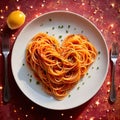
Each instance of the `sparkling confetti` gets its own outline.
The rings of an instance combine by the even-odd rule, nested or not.
[[[20,10],[20,6],[17,6],[17,9]]]
[[[85,6],[85,3],[82,3],[82,6]]]
[[[109,80],[107,83],[107,86],[111,85],[110,84]]]
[[[61,113],[61,116],[64,116],[64,113]]]
[[[67,11],[70,9],[66,8],[66,12]]]
[[[117,31],[113,31],[112,34],[115,34],[116,32]]]
[[[41,7],[44,7],[46,5],[42,4]]]
[[[71,114],[70,118],[72,119],[73,117]]]
[[[115,3],[111,3],[110,5],[113,9],[115,7]]]
[[[110,90],[108,88],[107,93],[110,93]]]
[[[3,13],[3,10],[1,8],[0,13]]]
[[[106,110],[107,114],[110,110],[108,109]]]
[[[17,112],[15,108],[14,110],[13,110],[15,114]]]
[[[4,16],[0,16],[1,19],[4,19]]]
[[[26,113],[25,117],[27,118],[28,116]]]
[[[19,110],[22,110],[22,107],[20,107]]]
[[[47,0],[43,0],[43,3],[47,2],[45,1]]]
[[[111,29],[115,26],[114,25],[112,22],[110,25],[110,29]]]
[[[31,4],[30,8],[32,9],[33,7]]]
[[[115,112],[115,109],[113,107],[112,111]]]
[[[90,117],[90,119],[88,120],[94,120],[96,118],[94,117]]]
[[[34,108],[32,105],[31,109],[33,110]]]
[[[60,4],[60,0],[58,0],[57,3],[58,4]]]
[[[100,104],[99,101],[97,101],[94,103],[98,106]]]
[[[5,9],[8,10],[8,6],[5,6]]]
[[[0,30],[1,34],[3,32],[3,28],[1,28]]]
[[[0,86],[0,90],[4,89],[3,88],[3,86]]]

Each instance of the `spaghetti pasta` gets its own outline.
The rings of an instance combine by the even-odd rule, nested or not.
[[[54,37],[44,33],[38,33],[38,34],[34,36],[28,45],[26,51],[26,60],[30,67],[34,72],[38,79],[42,85],[43,89],[49,94],[53,96],[58,100],[62,100],[67,95],[86,73],[90,65],[94,62],[97,55],[97,51],[95,47],[91,44],[85,36],[80,34],[72,34],[66,37],[63,41],[61,47],[58,42]]]

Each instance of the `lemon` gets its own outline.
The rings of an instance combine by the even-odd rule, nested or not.
[[[13,30],[16,29],[17,29],[23,25],[25,21],[25,17],[26,17],[24,13],[23,12],[19,10],[16,10],[12,12],[8,15],[7,22],[8,27]]]

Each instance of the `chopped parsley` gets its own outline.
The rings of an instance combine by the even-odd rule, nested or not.
[[[91,68],[94,69],[94,67]]]
[[[82,33],[85,31],[81,30],[81,34]]]
[[[62,35],[59,35],[59,39],[62,38]]]
[[[64,27],[63,25],[59,25],[58,28],[61,29]]]
[[[70,27],[70,25],[68,25],[68,30]]]
[[[76,28],[73,29],[76,30]]]
[[[85,74],[88,75],[88,73]]]
[[[68,97],[70,98],[71,96],[69,93]]]
[[[98,51],[98,55],[100,55],[100,53],[102,52]]]
[[[39,81],[36,81],[37,86],[39,83]]]
[[[90,74],[88,77],[89,78],[91,78]]]
[[[97,71],[99,68],[100,67],[97,67]]]
[[[29,79],[30,82],[32,82],[32,79]]]
[[[63,40],[64,39],[61,39],[61,43]]]
[[[77,89],[78,91],[80,88],[80,86],[78,86]]]
[[[82,85],[86,84],[84,83],[83,81]]]
[[[56,29],[54,28],[56,27],[52,27],[52,30]]]
[[[66,33],[68,33],[68,30],[66,30]]]

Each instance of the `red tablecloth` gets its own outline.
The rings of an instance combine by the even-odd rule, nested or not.
[[[69,110],[58,111],[46,109],[39,106],[30,101],[29,99],[25,97],[16,84],[14,78],[12,74],[10,63],[10,55],[9,58],[9,76],[10,87],[12,95],[11,100],[9,103],[5,104],[3,101],[3,73],[4,75],[3,68],[3,58],[1,52],[1,46],[0,49],[0,120],[70,120],[120,120],[120,56],[118,59],[116,69],[116,76],[115,80],[117,95],[117,99],[115,103],[111,104],[109,101],[109,97],[111,78],[111,65],[110,63],[109,68],[107,76],[104,83],[101,88],[93,98],[86,103],[76,108]],[[71,11],[80,14],[94,23],[102,33],[106,41],[108,48],[109,49],[110,49],[111,43],[115,40],[119,42],[120,40],[120,1],[118,0],[0,0],[0,45],[2,41],[2,35],[3,35],[5,31],[6,21],[8,14],[14,10],[19,9],[23,11],[26,15],[26,20],[24,25],[19,29],[14,31],[7,31],[8,32],[9,32],[9,36],[11,48],[12,49],[13,44],[15,41],[17,36],[24,26],[25,25],[31,20],[36,17],[47,12],[55,10],[62,10]]]

